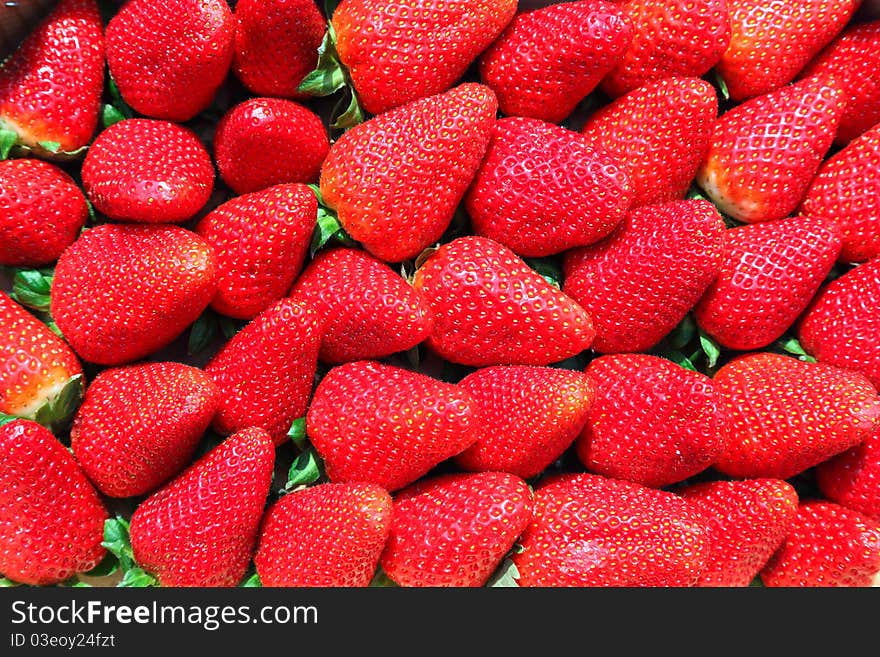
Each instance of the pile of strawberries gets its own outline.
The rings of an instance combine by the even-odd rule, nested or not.
[[[640,0],[519,3],[512,0],[342,0],[321,8],[312,0],[61,0],[0,67],[0,260],[6,271],[0,299],[0,566],[6,584],[118,583],[125,586],[869,586],[880,574],[880,22],[859,0]]]

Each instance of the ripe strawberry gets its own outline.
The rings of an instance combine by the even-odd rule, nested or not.
[[[465,470],[506,472],[529,480],[540,474],[569,448],[583,428],[596,395],[596,381],[590,374],[559,368],[527,366],[497,366],[482,368],[464,377],[458,385],[470,393],[474,399],[481,429],[479,438],[474,444],[456,457],[456,463]]]
[[[315,308],[324,321],[320,358],[323,362],[336,364],[357,360],[382,358],[397,352],[406,351],[427,339],[432,329],[432,316],[426,300],[390,267],[361,250],[349,248],[334,248],[317,253],[297,280],[290,295]]]
[[[582,135],[595,147],[603,150],[628,173],[632,184],[633,197],[631,207],[681,200],[685,195],[707,150],[718,109],[718,101],[713,87],[705,81],[695,78],[674,77],[647,84],[619,98],[588,117],[582,129]]]
[[[807,306],[833,266],[841,247],[840,231],[834,220],[813,216],[801,216],[736,227],[726,231],[724,256],[719,274],[694,309],[694,317],[701,328],[724,347],[739,350],[756,350],[768,345],[785,333]]]
[[[391,527],[392,499],[385,490],[373,484],[357,483],[324,483],[285,495],[268,510],[263,520],[254,562],[262,585],[266,587],[366,587],[372,579]]]
[[[206,204],[212,193],[215,175],[209,154],[196,135],[185,127],[168,122],[145,119],[128,119],[115,124],[101,133],[90,148],[83,163],[82,178],[86,194],[99,211],[114,220],[152,223],[181,222],[191,218]]]
[[[519,542],[523,550],[511,557],[520,573],[519,585],[526,587],[583,587],[587,586],[622,587],[694,586],[710,556],[709,532],[701,515],[684,500],[674,494],[628,482],[587,474],[566,474],[552,479],[536,490],[534,518]]]
[[[597,333],[591,348],[602,353],[646,351],[654,346],[680,322],[697,301],[718,273],[723,253],[724,222],[711,203],[699,199],[639,207],[631,211],[620,226],[609,238],[595,245],[569,251],[563,262],[565,278],[563,291],[584,308],[592,319]]]
[[[59,583],[79,573],[86,572],[97,566],[106,553],[102,546],[104,522],[108,515],[99,497],[67,449],[46,429],[32,421],[18,420],[0,427],[0,493],[0,573],[21,584],[46,585]]]
[[[123,98],[134,110],[148,117],[177,122],[188,121],[207,108],[211,103],[217,90],[226,78],[234,54],[234,18],[226,0],[128,0],[109,21],[106,30],[108,66]]]
[[[444,244],[425,259],[414,275],[413,286],[425,296],[434,317],[434,327],[427,344],[443,358],[456,363],[473,366],[521,364],[526,365],[548,365],[578,354],[590,347],[595,335],[591,318],[576,302],[551,285],[506,247],[488,238],[476,236],[465,236]]]
[[[740,221],[751,223],[783,218],[799,205],[831,144],[845,105],[845,97],[840,88],[819,78],[811,78],[751,99],[721,115],[715,125],[707,154],[697,173],[696,181],[722,211]]]
[[[17,133],[18,144],[44,158],[65,159],[73,156],[90,142],[96,129],[104,80],[104,38],[101,17],[95,0],[62,0],[0,67],[0,129]]]
[[[82,359],[102,365],[117,365],[138,360],[169,344],[203,312],[216,291],[216,257],[212,247],[195,233],[176,226],[149,226],[104,224],[85,231],[61,256],[56,266],[51,295],[51,313],[63,335]]]
[[[476,409],[474,401],[468,392],[458,386],[440,381],[419,373],[372,361],[357,361],[334,367],[318,384],[306,414],[306,430],[309,438],[324,462],[330,480],[336,482],[370,482],[393,492],[417,480],[441,462],[460,453],[477,439]]]
[[[865,515],[880,523],[880,431],[877,431],[858,445],[845,452],[819,464],[815,470],[816,482],[823,495],[829,500]]]
[[[705,587],[748,587],[782,542],[794,522],[798,508],[798,496],[793,486],[784,481],[776,479],[751,479],[742,481],[718,481],[699,483],[685,488],[678,493],[704,515],[711,546],[708,561],[696,585]]]
[[[418,482],[395,495],[390,535],[380,560],[383,571],[398,585],[406,587],[480,587],[486,583],[532,518],[533,504],[532,494],[525,482],[508,473],[487,472],[474,474],[456,474],[441,476]]]
[[[196,230],[214,249],[217,256],[218,290],[210,305],[218,312],[235,318],[252,319],[286,295],[305,261],[315,224],[318,206],[315,196],[307,186],[299,184],[282,184],[232,198],[209,213],[197,225]]]
[[[506,115],[530,117],[554,123],[560,122],[572,113],[578,104],[597,87],[602,79],[620,59],[632,40],[632,24],[623,12],[612,4],[598,0],[553,4],[544,8],[518,13],[501,35],[481,57],[479,69],[482,81],[497,94],[501,111]]]
[[[712,380],[729,417],[730,431],[725,450],[714,465],[715,469],[732,477],[758,477],[786,479],[804,471],[860,443],[880,426],[880,399],[877,392],[867,379],[859,374],[823,364],[804,362],[795,358],[769,353],[752,353],[732,360],[717,372]]]
[[[105,370],[98,374],[89,386],[71,429],[71,448],[83,471],[103,494],[113,497],[131,497],[151,492],[188,465],[198,443],[209,426],[219,402],[217,390],[213,383],[201,370],[177,362],[156,362]]]
[[[487,149],[497,108],[496,98],[487,86],[465,83],[445,93],[419,100],[372,119],[349,130],[333,144],[322,167],[320,189],[326,204],[338,213],[339,221],[349,235],[377,257],[388,262],[399,262],[413,257],[439,239],[448,226]]]
[[[134,560],[145,570],[153,574],[164,587],[231,587],[239,584],[250,562],[271,482],[274,465],[274,448],[269,434],[257,428],[251,428],[236,433],[200,459],[167,485],[154,493],[137,507],[131,519],[130,531]]]
[[[85,197],[69,175],[53,165],[33,159],[0,160],[0,265],[32,267],[47,265],[56,261],[64,249],[74,241],[88,218],[88,209]]]
[[[759,574],[765,586],[772,587],[866,587],[875,582],[880,571],[880,525],[859,513],[825,501],[811,500],[801,504],[792,526],[782,545]]]
[[[496,121],[488,151],[465,198],[465,204],[475,233],[495,240],[522,256],[544,256],[556,254],[571,248],[591,244],[608,235],[624,217],[632,198],[629,176],[602,150],[593,148],[577,133],[537,119],[514,117]]]

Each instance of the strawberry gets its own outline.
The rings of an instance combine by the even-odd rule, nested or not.
[[[104,81],[104,61],[105,47],[102,20],[95,0],[62,0],[0,67],[0,133],[8,131],[14,134],[19,145],[41,157],[55,159],[67,159],[76,155],[90,142],[96,129]]]
[[[633,191],[632,208],[683,199],[707,150],[718,109],[718,100],[711,84],[696,78],[673,77],[647,84],[620,97],[588,117],[580,133],[596,148],[604,150],[622,168],[629,174]]]
[[[393,492],[417,480],[441,462],[457,454],[473,444],[477,437],[477,418],[474,400],[466,390],[421,374],[373,361],[356,361],[335,367],[318,383],[305,417],[307,435],[324,462],[328,477],[335,482],[370,482]]]
[[[341,136],[331,147],[321,171],[320,188],[325,203],[338,213],[338,220],[349,235],[377,257],[388,262],[399,262],[413,257],[439,239],[448,226],[488,147],[497,108],[495,96],[487,86],[465,83],[447,92],[415,101],[356,126]]]
[[[97,566],[106,553],[102,546],[104,521],[109,517],[100,499],[70,453],[48,430],[32,421],[18,420],[0,427],[0,493],[0,573],[21,584],[46,585],[59,583],[77,574],[86,572]]]
[[[53,165],[33,159],[0,160],[0,265],[32,267],[47,265],[56,261],[64,249],[74,241],[88,218],[88,209],[85,197],[69,175]]]
[[[465,198],[465,204],[475,233],[495,240],[522,256],[544,256],[556,254],[571,248],[591,244],[606,236],[624,217],[632,198],[629,176],[603,151],[593,148],[577,133],[537,119],[514,117],[496,122],[488,151]]]
[[[448,242],[429,255],[415,272],[412,285],[425,296],[434,317],[434,327],[427,344],[441,357],[452,362],[471,366],[504,365],[548,365],[578,354],[590,347],[595,335],[591,318],[575,301],[549,283],[506,247],[488,238],[476,236],[466,236]]]
[[[690,371],[666,359],[644,354],[616,354],[601,357],[591,362],[586,371],[599,383],[596,399],[590,410],[583,432],[577,440],[576,451],[581,462],[591,472],[656,488],[682,481],[707,469],[723,451],[727,437],[727,419],[712,381],[702,373]]]
[[[309,188],[300,184],[282,184],[232,198],[213,210],[198,223],[196,230],[214,249],[217,256],[218,290],[211,303],[213,309],[229,317],[252,319],[286,295],[305,260],[314,229],[318,207],[316,198]]]
[[[520,574],[519,585],[526,587],[593,587],[674,587],[695,585],[709,557],[709,532],[701,515],[684,500],[672,493],[644,487],[634,483],[588,474],[566,474],[553,478],[536,490],[534,518],[519,542],[523,550],[511,556]]]
[[[234,18],[226,0],[129,0],[120,8],[107,25],[106,31],[108,67],[122,97],[135,111],[148,117],[177,122],[188,121],[208,107],[229,72],[234,52]]]
[[[865,515],[880,523],[880,431],[877,431],[858,445],[818,465],[815,470],[816,483],[824,496],[829,500]]]
[[[841,234],[834,220],[811,216],[801,216],[736,227],[726,231],[724,256],[719,274],[694,309],[694,316],[700,328],[726,348],[741,350],[756,350],[768,345],[785,333],[807,306],[833,266],[841,247]]]
[[[725,450],[714,465],[715,469],[731,477],[758,477],[788,479],[860,443],[880,426],[880,397],[868,380],[860,374],[822,364],[806,362],[792,357],[769,353],[752,353],[734,359],[722,367],[712,379],[729,417],[730,431]]]
[[[598,0],[553,4],[544,8],[518,13],[501,35],[481,57],[479,67],[481,80],[497,94],[501,111],[508,116],[522,116],[557,123],[569,116],[580,102],[597,87],[602,79],[620,59],[632,41],[632,25],[624,13],[612,4]]]
[[[82,167],[82,178],[85,192],[98,210],[114,220],[152,223],[181,222],[191,218],[206,204],[212,193],[215,174],[209,154],[196,135],[185,127],[168,122],[145,119],[129,119],[118,122],[101,133],[89,150]]]
[[[151,492],[188,465],[198,443],[210,424],[219,402],[217,390],[213,383],[201,370],[177,362],[155,362],[105,370],[99,373],[89,386],[71,429],[71,447],[74,455],[85,473],[101,492],[112,497],[131,497]]]
[[[270,508],[263,519],[254,562],[263,587],[366,587],[372,579],[391,526],[393,500],[385,490],[373,484],[359,483],[324,483],[285,495]]]
[[[481,428],[479,440],[455,458],[457,464],[465,470],[507,472],[527,480],[538,476],[570,447],[583,428],[596,395],[596,381],[591,375],[577,371],[548,367],[526,366],[495,366],[480,369],[462,378],[457,385],[470,393],[475,402]]]
[[[715,124],[708,151],[696,175],[696,182],[722,211],[740,221],[751,223],[783,218],[799,205],[832,142],[845,105],[845,96],[838,86],[819,78],[811,78],[751,99],[722,114]]]
[[[825,501],[811,500],[801,504],[793,524],[782,545],[760,573],[763,584],[769,587],[866,587],[877,581],[880,570],[880,525],[858,512]]]
[[[335,364],[357,360],[383,358],[394,353],[408,350],[427,339],[432,329],[432,316],[426,300],[401,277],[388,266],[362,250],[340,247],[319,252],[300,275],[290,295],[316,308],[325,323],[319,357],[323,362]]]
[[[531,520],[533,507],[532,493],[524,481],[508,473],[485,472],[474,474],[452,474],[420,481],[395,495],[390,535],[380,560],[383,571],[398,585],[406,587],[480,587],[486,583]]]
[[[6,2],[0,8],[0,49],[0,61],[4,60],[15,51],[24,39],[55,7],[56,1],[29,0]]]
[[[742,481],[717,481],[700,483],[686,487],[678,493],[704,515],[711,547],[706,565],[696,585],[705,587],[744,587],[749,586],[785,538],[795,519],[798,509],[798,494],[790,483],[776,479],[751,479]]]
[[[274,465],[274,451],[271,437],[259,428],[249,428],[235,434],[213,449],[164,487],[150,496],[136,508],[130,523],[131,545],[135,561],[145,570],[154,575],[162,587],[231,587],[239,584],[250,562],[271,482]]]
[[[61,332],[82,359],[102,365],[117,365],[138,360],[169,344],[193,322],[209,304],[216,290],[216,257],[212,247],[195,233],[176,226],[152,226],[104,224],[87,230],[62,254],[56,266],[51,295],[51,312]]]
[[[568,251],[563,262],[565,278],[563,290],[589,313],[597,332],[591,348],[602,353],[646,351],[654,346],[680,322],[697,301],[717,274],[723,254],[724,222],[711,203],[700,200],[688,200],[641,207],[631,210],[618,229],[607,239],[595,245]]]

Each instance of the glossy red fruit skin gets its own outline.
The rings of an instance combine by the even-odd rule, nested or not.
[[[62,170],[48,163],[33,159],[0,160],[0,266],[36,267],[49,265],[58,259],[65,248],[75,240],[88,218],[88,209],[85,198],[70,176]]]
[[[447,92],[421,99],[371,119],[350,129],[332,145],[321,170],[320,189],[325,203],[336,212],[343,228],[369,252],[385,262],[399,262],[416,256],[439,239],[449,225],[457,208],[480,164],[488,146],[497,108],[497,100],[490,88],[474,83],[464,83]],[[446,128],[437,131],[438,124]]]
[[[135,560],[139,566],[156,577],[160,585],[166,587],[234,587],[240,583],[250,563],[272,478],[275,455],[271,437],[256,427],[238,432],[210,451],[168,484],[151,495],[136,508],[130,523],[131,544]]]
[[[96,567],[107,552],[102,546],[104,521],[108,518],[108,514],[96,492],[67,449],[47,430],[37,423],[26,420],[17,420],[0,427],[0,502],[0,571],[6,577],[21,584],[40,586],[55,584]]]
[[[833,503],[817,500],[802,502],[790,530],[779,550],[773,555],[760,574],[763,584],[768,587],[870,587],[880,571],[880,525],[866,516]]]
[[[596,333],[591,349],[601,353],[643,352],[652,348],[679,323],[700,298],[718,272],[723,254],[724,221],[713,206],[704,200],[687,200],[640,207],[632,210],[613,234],[598,244],[566,252],[563,262],[564,281],[563,291],[583,307],[592,319]]]
[[[798,508],[798,495],[793,486],[786,481],[775,479],[750,479],[746,480],[723,480],[694,484],[679,491],[680,495],[703,514],[708,530],[711,547],[707,564],[696,584],[702,587],[746,587],[750,585],[785,538],[795,519]]]
[[[613,158],[601,150],[592,148],[578,133],[537,119],[514,117],[496,121],[488,151],[464,199],[474,233],[497,241],[521,256],[538,257],[557,254],[574,247],[590,245],[608,235],[622,220],[631,203],[632,195],[629,175],[618,166]]]
[[[276,98],[252,98],[237,105],[224,115],[217,124],[213,144],[219,173],[224,182],[237,194],[241,195],[285,183],[318,183],[320,169],[330,147],[327,133],[319,116],[306,107],[292,101]]]
[[[598,1],[558,3],[532,11],[519,12],[480,58],[479,69],[482,81],[497,94],[501,111],[508,116],[529,117],[558,124],[571,114],[579,103],[596,88],[602,79],[620,59],[632,40],[632,25],[624,13],[612,4]]]
[[[816,483],[824,496],[829,500],[865,515],[880,523],[880,430],[859,444],[847,451],[819,464],[815,470]]]
[[[391,527],[392,511],[392,498],[383,488],[369,483],[323,483],[287,494],[272,505],[262,521],[258,546],[254,559],[262,587],[366,587],[371,582]]]
[[[556,368],[528,366],[496,366],[482,368],[464,377],[458,384],[472,395],[476,405],[481,428],[479,440],[455,458],[457,466],[469,471],[507,472],[524,479],[530,479],[540,474],[570,447],[583,428],[596,395],[596,380],[587,373]]]
[[[319,358],[322,362],[334,364],[366,359],[377,359],[410,349],[426,340],[434,322],[427,301],[390,267],[362,250],[339,247],[318,252],[299,277],[289,295],[314,307],[322,317],[324,325]]]
[[[842,244],[840,230],[834,220],[812,215],[781,219],[727,229],[725,236],[725,253],[718,276],[694,308],[694,316],[700,328],[722,345],[730,349],[748,351],[765,347],[784,334],[795,322],[808,305],[834,265]]]
[[[788,479],[862,442],[880,425],[880,398],[871,383],[861,374],[818,363],[805,362],[795,358],[776,354],[755,352],[736,358],[722,367],[712,378],[729,416],[730,430],[727,448],[714,465],[716,470],[731,477]]]
[[[155,362],[104,370],[98,374],[88,387],[83,401],[74,419],[70,435],[72,451],[84,472],[100,491],[110,497],[133,497],[151,492],[187,466],[199,442],[210,424],[219,402],[217,390],[210,378],[197,368],[174,362]]]
[[[535,491],[535,509],[533,519],[519,541],[523,549],[511,557],[519,571],[519,585],[525,587],[682,587],[695,585],[707,561],[710,549],[708,531],[701,515],[686,502],[674,494],[592,474],[565,474],[549,480]]]
[[[381,486],[390,492],[398,490],[422,477],[438,464],[469,447],[478,438],[474,400],[465,389],[421,374],[374,361],[356,361],[335,367],[319,383],[312,397],[306,417],[307,433],[312,444],[323,459],[329,479],[334,482],[367,482]]]
[[[415,272],[412,285],[426,297],[434,318],[434,329],[427,343],[438,355],[452,362],[477,367],[493,365],[549,365],[578,354],[591,346],[595,334],[591,318],[576,302],[550,284],[506,247],[488,238],[467,235],[444,244],[429,256]]]
[[[307,186],[299,184],[283,184],[231,198],[207,214],[196,226],[196,231],[213,247],[217,256],[218,288],[210,306],[220,314],[241,319],[252,319],[285,296],[304,263],[315,226],[318,206],[316,197]]]

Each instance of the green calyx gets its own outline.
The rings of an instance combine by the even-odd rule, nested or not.
[[[37,311],[46,313],[50,310],[51,288],[54,276],[54,269],[49,268],[41,269],[18,269],[14,270],[12,291],[10,297],[22,305]]]
[[[117,587],[144,587],[157,586],[158,582],[154,577],[140,568],[135,562],[130,539],[130,523],[120,516],[105,521],[103,546],[114,556],[118,564],[118,568],[122,573],[122,578]]]
[[[335,212],[325,204],[320,189],[317,185],[308,185],[318,200],[318,208],[315,227],[310,246],[310,256],[314,257],[316,253],[326,246],[331,243],[347,246],[353,246],[357,243],[348,235],[342,226]]]

